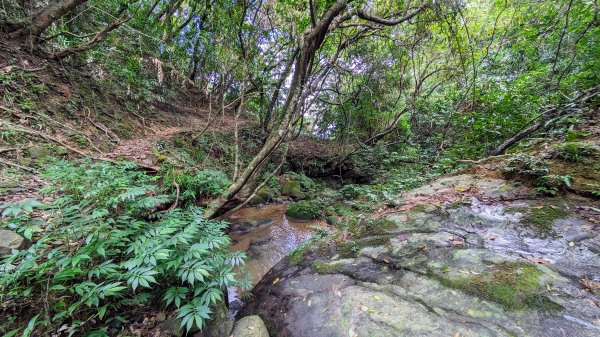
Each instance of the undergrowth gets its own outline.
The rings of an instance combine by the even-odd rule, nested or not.
[[[4,322],[0,327],[0,332],[9,336],[20,334],[26,336],[35,331],[39,335],[48,335],[59,330],[71,335],[115,336],[125,327],[131,314],[162,307],[168,312],[175,312],[182,326],[189,330],[195,327],[201,328],[212,313],[212,307],[224,297],[223,290],[230,285],[247,286],[247,280],[238,281],[234,269],[245,261],[243,253],[227,251],[231,241],[225,233],[227,223],[204,220],[201,210],[193,207],[168,209],[175,197],[156,183],[161,178],[138,171],[133,163],[110,164],[82,161],[71,163],[63,162],[50,168],[45,176],[53,185],[45,191],[56,198],[48,206],[32,200],[15,205],[1,205],[2,217],[0,228],[13,230],[25,237],[27,242],[23,248],[14,250],[0,260],[0,300],[3,304],[0,310]]]

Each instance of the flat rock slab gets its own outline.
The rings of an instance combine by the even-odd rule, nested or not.
[[[418,190],[408,193],[400,201],[398,210],[384,216],[383,227],[363,230],[348,243],[315,242],[296,266],[285,260],[276,265],[253,290],[253,297],[242,311],[243,315],[257,314],[264,319],[271,335],[284,336],[555,336],[600,337],[600,298],[596,286],[600,285],[600,224],[599,203],[594,200],[557,198],[539,199],[528,189],[511,185],[500,179],[481,179],[467,174],[440,180]]]

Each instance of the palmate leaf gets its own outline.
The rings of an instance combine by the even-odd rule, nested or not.
[[[188,332],[195,326],[200,329],[204,326],[205,320],[210,318],[212,311],[208,305],[203,304],[201,298],[194,298],[191,303],[186,304],[179,309],[177,317],[182,319],[181,323],[181,327],[185,327]]]
[[[179,308],[181,304],[181,300],[182,300],[186,299],[189,292],[188,288],[184,287],[170,287],[166,292],[163,298],[164,302],[165,300],[168,307],[171,303],[174,303],[177,308]]]
[[[138,285],[149,288],[151,283],[157,283],[153,275],[159,274],[157,271],[150,268],[133,268],[129,273],[131,276],[127,280],[128,285],[130,285],[134,291],[137,289]]]

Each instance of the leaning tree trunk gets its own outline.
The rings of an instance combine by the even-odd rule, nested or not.
[[[56,0],[48,5],[43,7],[33,15],[26,19],[26,21],[17,29],[9,33],[8,36],[13,39],[27,36],[30,37],[39,37],[46,29],[60,18],[75,9],[79,5],[86,2],[88,0]]]

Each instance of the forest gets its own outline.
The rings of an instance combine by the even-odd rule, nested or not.
[[[340,336],[600,336],[600,20],[597,0],[4,0],[0,4],[0,334],[4,336],[193,336],[197,337]]]

